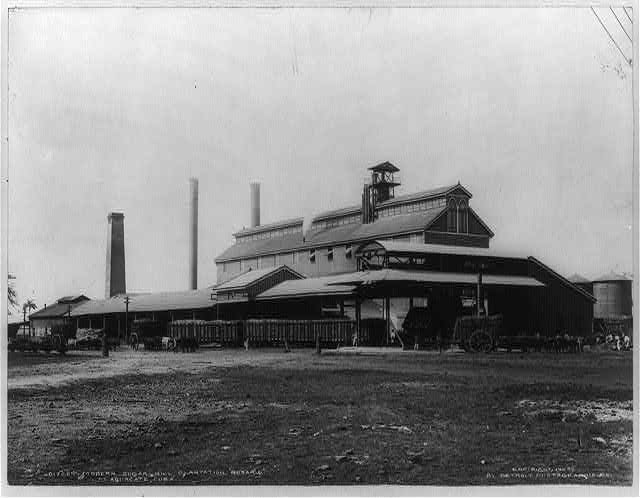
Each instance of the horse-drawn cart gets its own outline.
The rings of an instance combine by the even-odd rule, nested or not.
[[[453,338],[452,342],[456,344],[466,351],[473,352],[489,352],[495,349],[497,338],[499,337],[502,326],[503,319],[502,315],[494,315],[490,316],[466,316],[457,318],[454,328]]]

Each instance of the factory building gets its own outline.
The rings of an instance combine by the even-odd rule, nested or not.
[[[390,240],[420,243],[488,248],[493,232],[470,205],[472,195],[461,183],[406,195],[395,196],[395,190],[399,183],[396,176],[398,168],[388,162],[369,168],[372,181],[364,186],[361,204],[322,213],[314,217],[307,232],[303,231],[304,218],[298,218],[245,228],[233,234],[236,242],[216,258],[217,282],[222,283],[245,271],[275,267],[283,264],[308,277],[315,277],[356,271],[355,249],[362,243],[377,240]],[[259,192],[252,186],[252,220],[259,220]]]
[[[322,213],[314,217],[306,231],[302,217],[260,226],[257,187],[252,186],[252,226],[234,233],[235,243],[216,258],[218,289],[234,285],[238,278],[248,282],[263,272],[283,266],[306,279],[289,278],[250,298],[255,304],[246,308],[252,316],[299,316],[305,309],[309,318],[323,317],[327,309],[339,309],[341,315],[352,317],[359,323],[364,309],[376,302],[387,322],[399,322],[411,306],[436,302],[452,322],[458,316],[480,312],[505,315],[505,324],[511,334],[536,334],[549,335],[568,332],[574,335],[591,334],[594,298],[591,293],[574,284],[532,256],[499,254],[489,248],[494,233],[471,206],[472,195],[461,183],[405,195],[394,195],[399,184],[398,168],[388,162],[369,168],[372,180],[364,185],[360,204]]]
[[[68,322],[72,312],[75,308],[90,300],[86,295],[76,295],[74,296],[66,296],[59,299],[53,304],[44,306],[43,308],[29,315],[30,325],[32,332],[37,336],[49,333],[55,328],[65,326]]]
[[[319,214],[309,221],[299,218],[261,225],[259,183],[251,184],[250,226],[234,233],[235,243],[216,258],[217,285],[197,290],[197,215],[198,181],[191,180],[188,291],[137,294],[117,293],[103,300],[87,301],[70,312],[77,328],[103,328],[112,336],[124,337],[126,330],[125,321],[150,320],[158,324],[158,333],[163,334],[177,321],[241,321],[249,319],[310,320],[333,318],[353,321],[359,337],[368,319],[384,320],[383,343],[388,343],[393,328],[399,329],[408,310],[415,306],[427,306],[446,316],[447,328],[451,330],[456,317],[478,313],[503,315],[506,332],[511,335],[557,334],[588,335],[592,330],[594,298],[591,293],[566,279],[531,255],[498,253],[489,247],[493,232],[471,205],[472,194],[460,183],[404,195],[395,195],[399,186],[398,168],[387,162],[369,168],[370,180],[363,187],[360,204]],[[118,227],[118,236],[109,238],[108,254],[123,254],[116,262],[108,255],[107,282],[118,281],[125,287],[123,230]],[[373,337],[368,331],[363,337]]]

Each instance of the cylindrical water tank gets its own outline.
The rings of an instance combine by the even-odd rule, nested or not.
[[[594,306],[594,318],[618,318],[632,316],[632,281],[624,276],[611,273],[601,277],[593,281],[593,295],[597,300]]]

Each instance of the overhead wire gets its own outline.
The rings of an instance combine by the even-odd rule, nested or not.
[[[631,60],[627,57],[613,37],[600,18],[595,11],[593,7],[590,7],[591,10],[596,18],[610,38],[627,63],[631,66]]]
[[[626,8],[627,7],[623,7],[623,10],[631,23],[633,24],[633,21]]]
[[[612,7],[610,7],[610,9],[612,13],[618,22],[625,34],[632,43],[632,39],[631,37],[627,32],[624,26],[616,14]]]

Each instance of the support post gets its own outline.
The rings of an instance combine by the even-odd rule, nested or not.
[[[480,316],[481,301],[482,297],[481,295],[482,275],[482,269],[480,269],[478,274],[477,291],[476,299],[477,315]]]
[[[361,336],[361,307],[360,298],[356,295],[355,302],[356,327],[356,335],[355,346],[359,345],[359,339]]]
[[[130,299],[129,296],[125,296],[125,300],[124,298],[125,304],[125,337],[128,344],[129,341],[129,330],[128,311]]]
[[[386,297],[385,300],[385,313],[386,327],[386,331],[387,345],[391,344],[390,343],[391,326],[390,319],[390,297]]]

